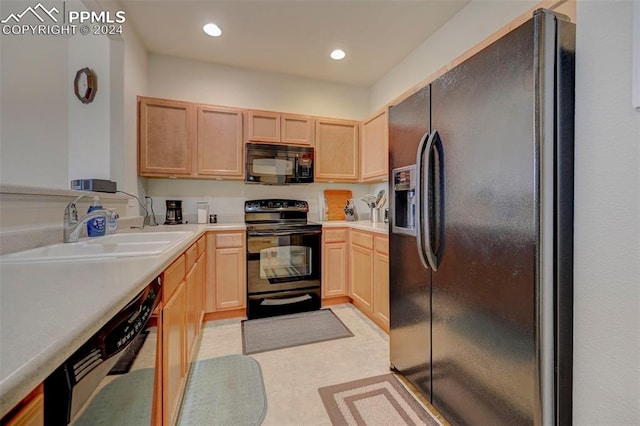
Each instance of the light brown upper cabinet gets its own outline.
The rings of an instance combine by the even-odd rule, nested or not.
[[[314,146],[313,118],[309,116],[294,114],[289,114],[266,111],[249,110],[247,113],[247,140],[253,142],[262,142]]]
[[[196,129],[196,117],[194,105],[186,102],[148,98],[139,98],[139,117],[138,128],[139,132],[138,155],[138,171],[140,176],[190,176],[193,172],[193,153],[195,145]]]
[[[358,122],[346,120],[326,119],[316,119],[315,128],[315,179],[319,181],[357,182],[359,177],[358,168]]]
[[[378,181],[388,179],[388,117],[386,108],[363,122],[362,126],[360,158],[361,181]]]
[[[241,179],[244,173],[243,150],[243,113],[241,109],[228,108],[162,99],[139,97],[138,148],[138,172],[139,176],[158,177],[221,177],[233,179]]]
[[[235,109],[206,106],[198,106],[198,115],[197,158],[198,159],[197,172],[199,176],[218,176],[242,178],[244,171],[243,152],[244,148],[242,127],[243,123],[243,115],[241,110]]]

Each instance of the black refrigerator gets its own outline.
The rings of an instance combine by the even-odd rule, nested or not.
[[[571,424],[573,277],[573,146],[575,26],[559,15],[539,9],[532,18],[389,110],[390,179],[390,352],[392,368],[405,376],[452,424],[507,425]]]

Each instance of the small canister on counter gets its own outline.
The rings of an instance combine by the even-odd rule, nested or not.
[[[210,214],[209,217],[209,223],[217,223],[217,214]]]
[[[206,201],[197,201],[197,205],[198,221],[199,224],[203,224],[206,223],[206,218],[208,214],[209,206],[208,202]]]

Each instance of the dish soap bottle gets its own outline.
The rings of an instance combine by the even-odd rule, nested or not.
[[[106,216],[97,216],[92,218],[87,221],[87,233],[88,237],[96,237],[105,235],[106,225]],[[93,203],[88,209],[87,213],[97,210],[103,209],[102,205],[100,205],[98,196],[93,196]]]

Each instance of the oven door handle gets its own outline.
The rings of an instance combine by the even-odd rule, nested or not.
[[[251,231],[247,233],[247,237],[264,236],[279,236],[302,235],[321,235],[322,231],[318,230],[319,231],[283,231],[279,232],[267,231]]]

